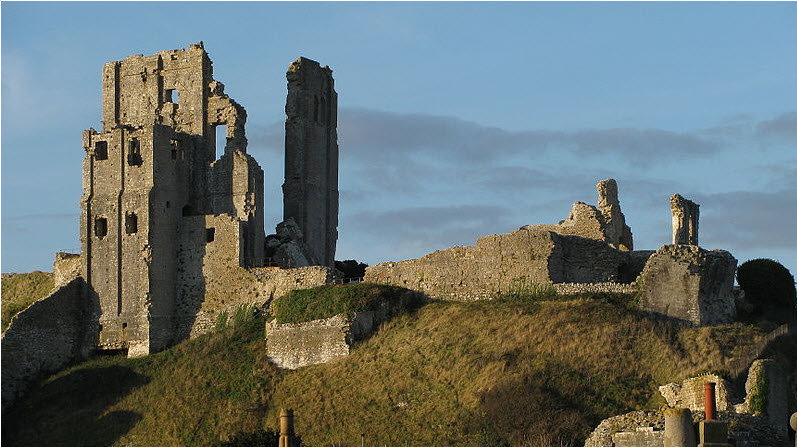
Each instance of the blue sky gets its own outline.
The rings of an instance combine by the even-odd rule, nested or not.
[[[2,2],[2,159],[2,272],[50,270],[54,251],[80,248],[78,231],[83,129],[100,128],[101,68],[105,62],[203,42],[225,91],[248,110],[249,151],[266,171],[266,231],[271,233],[282,214],[283,128],[287,65],[301,55],[332,67],[339,97],[340,188],[341,194],[338,259],[356,259],[369,263],[411,258],[454,245],[473,245],[477,236],[511,231],[525,224],[555,223],[566,217],[573,201],[596,202],[595,182],[611,176],[618,181],[622,208],[639,249],[655,249],[671,240],[668,196],[677,192],[701,204],[700,246],[730,250],[740,262],[757,257],[770,257],[797,271],[797,3],[226,3],[205,2],[86,3]]]

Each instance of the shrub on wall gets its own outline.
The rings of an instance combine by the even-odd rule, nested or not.
[[[746,309],[740,308],[740,318],[750,320],[767,319],[775,322],[782,323],[793,321],[797,302],[797,294],[793,275],[781,264],[770,259],[754,259],[744,263],[737,269],[737,280],[740,287],[745,293],[745,300],[751,305]]]

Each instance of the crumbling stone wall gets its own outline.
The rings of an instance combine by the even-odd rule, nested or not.
[[[673,238],[673,244],[679,244],[698,245],[699,205],[685,198],[678,194],[675,194],[670,197],[670,203],[672,216]]]
[[[206,294],[207,298],[193,317],[189,319],[192,326],[179,328],[192,339],[214,329],[222,312],[231,315],[242,305],[261,307],[293,290],[303,289],[332,284],[334,277],[333,270],[321,265],[301,268],[290,269],[268,268],[244,269],[240,267],[214,271],[221,273],[211,283]]]
[[[73,280],[79,276],[81,271],[81,260],[79,254],[75,254],[62,252],[55,253],[55,258],[53,266],[53,271],[54,289],[57,289]]]
[[[287,72],[288,94],[285,109],[286,114],[285,133],[285,180],[283,186],[284,220],[292,219],[297,223],[303,234],[303,241],[308,248],[311,265],[323,265],[333,268],[337,237],[339,192],[338,187],[337,102],[332,71],[328,66],[321,67],[318,62],[301,57],[290,65]]]
[[[730,323],[735,317],[735,305],[733,295],[733,284],[737,261],[731,254],[723,250],[705,250],[693,245],[665,245],[650,257],[638,280],[642,298],[640,305],[641,309],[655,312],[686,321],[696,325],[716,325]]]
[[[584,447],[646,447],[650,446],[665,447],[663,436],[655,433],[663,433],[665,428],[663,411],[635,411],[605,419],[596,427],[585,442]],[[772,427],[761,418],[746,414],[740,414],[729,412],[721,412],[718,419],[728,423],[728,436],[737,441],[736,445],[741,446],[777,447],[783,445],[782,439],[774,432]],[[692,412],[692,420],[695,425],[706,417],[702,411]],[[638,440],[642,444],[635,444]]]
[[[350,346],[347,340],[351,338],[352,319],[345,315],[341,314],[330,318],[295,324],[278,324],[271,322],[267,323],[266,330],[266,348],[268,359],[280,368],[295,369],[308,365],[324,363],[347,356],[350,351]]]
[[[672,383],[659,387],[659,391],[671,408],[687,408],[694,412],[697,411],[705,411],[705,405],[704,384],[708,382],[716,384],[715,393],[715,407],[717,411],[734,411],[733,401],[735,400],[732,394],[730,384],[724,379],[714,374],[707,374],[696,377],[687,379],[680,384]]]
[[[309,365],[329,362],[347,356],[355,344],[370,337],[382,323],[399,314],[411,304],[419,300],[416,292],[406,292],[398,300],[383,302],[379,309],[375,311],[357,312],[351,315],[340,314],[329,318],[294,324],[288,323],[280,324],[273,321],[266,324],[266,350],[268,359],[281,368],[294,369]]]
[[[459,300],[471,300],[489,298],[497,294],[514,291],[526,285],[550,283],[602,283],[616,281],[623,254],[602,241],[575,236],[562,235],[532,227],[522,227],[516,231],[508,234],[484,236],[478,239],[475,246],[461,246],[435,252],[414,260],[379,264],[366,269],[365,281],[401,286],[422,292],[435,299]]]
[[[229,215],[184,217],[177,251],[178,265],[178,297],[174,323],[176,341],[196,337],[213,329],[221,312],[232,313],[240,305],[253,305],[260,306],[294,289],[307,288],[332,283],[333,274],[331,269],[321,266],[292,269],[266,268],[247,269],[240,265],[244,257],[242,240],[245,236],[245,223]]]
[[[788,423],[789,419],[788,406],[788,386],[785,374],[775,361],[770,359],[760,359],[754,361],[750,367],[745,385],[746,397],[743,403],[736,406],[736,412],[755,413],[761,410],[762,415],[766,418],[778,434],[785,439],[788,434]],[[758,400],[758,405],[762,404],[763,408],[755,408],[754,400]]]
[[[620,208],[617,184],[615,180],[610,178],[597,183],[596,188],[598,192],[598,207],[581,202],[574,203],[571,211],[567,218],[556,225],[540,225],[528,226],[528,228],[551,231],[563,235],[571,235],[598,240],[605,241],[615,248],[625,251],[633,250],[633,238],[630,227],[626,225],[625,218]]]
[[[89,326],[87,310],[88,306],[83,289],[85,284],[82,278],[75,278],[46,297],[35,302],[12,319],[8,328],[2,335],[2,405],[3,409],[17,398],[33,380],[45,374],[57,371],[75,359],[87,354],[86,330]]]
[[[301,268],[285,269],[275,268],[271,267],[250,269],[250,272],[257,278],[261,285],[261,294],[266,297],[268,301],[281,297],[293,290],[313,288],[321,285],[332,284],[334,279],[334,270],[330,268],[322,266],[310,266]]]

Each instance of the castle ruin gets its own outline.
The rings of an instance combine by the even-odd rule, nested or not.
[[[337,237],[338,211],[338,172],[337,119],[337,94],[334,89],[334,82],[329,67],[321,67],[319,63],[305,58],[300,58],[291,64],[287,73],[288,83],[288,93],[285,111],[286,115],[285,132],[285,181],[283,185],[284,221],[293,220],[303,232],[303,241],[307,247],[309,263],[334,268],[334,259]]]
[[[263,257],[264,243],[263,170],[246,151],[245,110],[225,93],[223,84],[213,79],[212,64],[202,44],[183,50],[164,51],[152,56],[135,56],[106,64],[103,69],[103,130],[84,130],[83,196],[81,202],[82,275],[99,304],[98,348],[103,349],[129,349],[143,354],[160,350],[173,343],[173,325],[182,292],[192,273],[184,270],[194,256],[202,257],[214,243],[227,243],[230,250],[228,261],[243,266],[256,266]],[[226,126],[226,144],[220,157],[216,159],[216,133],[219,126]]]
[[[679,194],[670,195],[670,204],[672,216],[673,237],[673,244],[679,244],[698,245],[699,205],[683,197]]]

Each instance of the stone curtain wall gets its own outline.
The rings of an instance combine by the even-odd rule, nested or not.
[[[261,294],[267,297],[268,301],[281,297],[293,290],[310,288],[318,286],[332,283],[334,278],[333,269],[322,266],[310,266],[290,269],[282,269],[270,267],[258,268],[249,269],[250,271],[257,279],[261,288]]]
[[[8,329],[2,336],[2,405],[3,409],[22,393],[27,385],[33,380],[45,374],[59,370],[82,354],[86,327],[90,326],[87,320],[84,292],[84,281],[80,278],[76,278],[56,290],[50,295],[35,302],[13,318]]]
[[[497,294],[511,292],[531,284],[560,283],[603,283],[617,281],[620,265],[625,261],[625,255],[602,241],[575,236],[566,236],[533,227],[523,227],[509,234],[484,236],[478,239],[475,246],[460,246],[432,253],[418,259],[380,264],[366,268],[365,281],[401,286],[422,292],[435,299],[464,301],[491,298]]]

